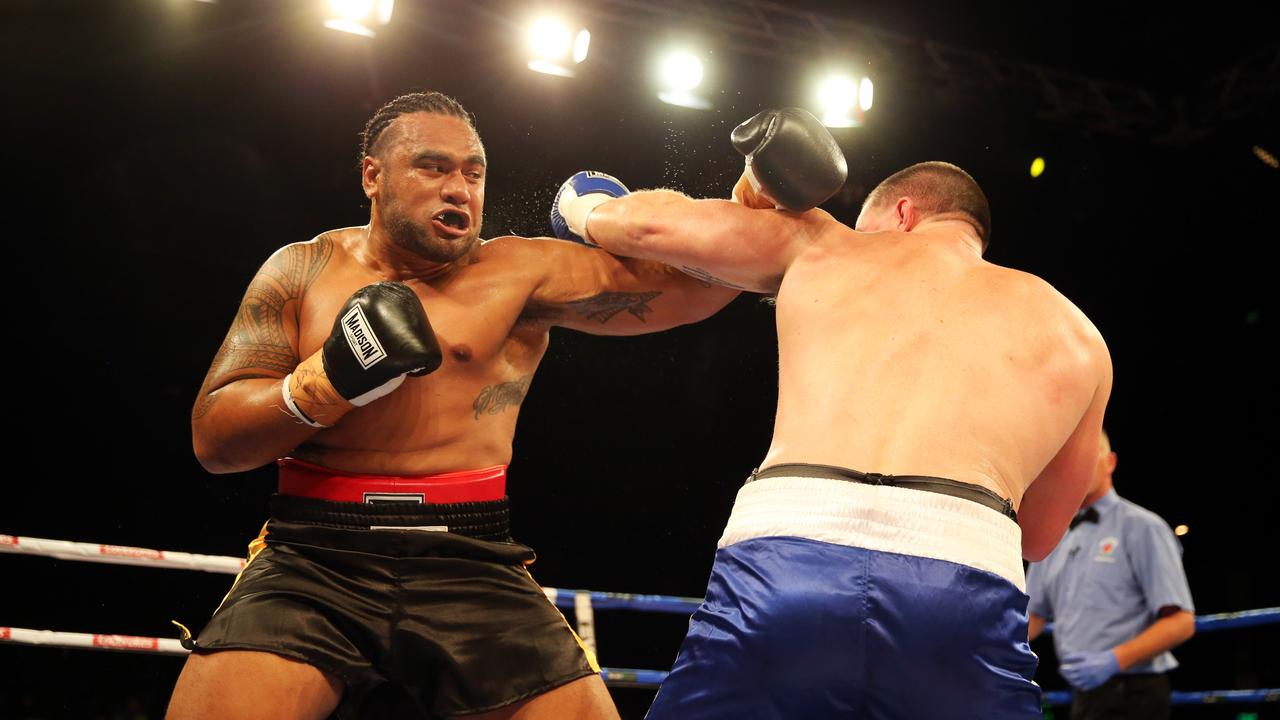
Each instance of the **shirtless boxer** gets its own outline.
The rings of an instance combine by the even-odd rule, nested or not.
[[[991,227],[987,200],[972,177],[948,163],[917,164],[889,177],[869,195],[853,230],[814,207],[840,188],[842,156],[825,128],[803,110],[763,112],[734,131],[734,144],[749,157],[733,201],[695,200],[661,189],[616,199],[598,197],[572,177],[556,199],[563,235],[622,255],[659,260],[745,290],[776,294],[780,365],[778,405],[772,447],[739,494],[719,545],[704,604],[696,611],[674,667],[650,710],[649,718],[1040,717],[1040,691],[1032,680],[1037,660],[1026,645],[1027,605],[1022,559],[1041,560],[1059,540],[1087,490],[1111,380],[1110,356],[1096,328],[1066,298],[1034,276],[983,261]]]
[[[546,349],[550,325],[615,336],[652,332],[708,317],[736,295],[653,262],[624,259],[555,240],[506,237],[480,242],[487,160],[469,115],[455,100],[434,92],[398,97],[378,111],[365,127],[361,179],[371,206],[368,226],[335,230],[276,251],[257,273],[199,394],[192,420],[195,452],[203,466],[215,473],[245,471],[280,458],[280,487],[262,535],[251,546],[251,560],[197,640],[169,703],[169,718],[295,718],[438,717],[596,718],[618,716],[592,658],[525,569],[535,554],[509,537],[505,484],[519,404]]]

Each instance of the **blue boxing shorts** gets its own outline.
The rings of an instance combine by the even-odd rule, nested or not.
[[[716,718],[1041,718],[1041,693],[1033,678],[1038,660],[1027,644],[1027,597],[1021,554],[1021,532],[1007,503],[983,488],[940,478],[912,478],[896,487],[892,478],[824,466],[793,464],[768,469],[742,487],[717,550],[705,600],[694,614],[674,666],[649,711],[648,720]]]

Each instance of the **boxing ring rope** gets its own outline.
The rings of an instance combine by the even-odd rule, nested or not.
[[[195,570],[236,575],[244,566],[245,560],[237,557],[204,555],[136,547],[88,543],[0,534],[0,552],[38,556],[65,560]],[[619,609],[689,615],[700,605],[702,599],[690,597],[602,592],[543,587],[544,594],[559,608],[574,611],[580,636],[594,650],[594,609]],[[54,647],[91,649],[185,656],[189,652],[175,639],[52,631],[0,626],[0,642]],[[1172,693],[1172,704],[1280,702],[1280,688],[1246,690],[1176,691]],[[1280,623],[1280,607],[1196,616],[1197,633]],[[666,671],[620,668],[602,668],[603,679],[611,686],[652,688],[658,686],[667,675]],[[1070,703],[1070,693],[1066,691],[1044,692],[1045,704],[1063,705]],[[1046,624],[1043,634],[1052,632],[1052,624]]]

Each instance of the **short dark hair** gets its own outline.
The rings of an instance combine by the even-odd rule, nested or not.
[[[915,164],[892,175],[879,184],[867,197],[864,206],[874,206],[882,202],[904,196],[911,198],[917,207],[927,215],[946,213],[961,213],[970,220],[977,230],[984,249],[989,245],[991,230],[991,215],[987,198],[978,184],[969,174],[957,166],[946,162],[932,161]]]
[[[385,129],[399,116],[417,112],[423,112],[453,116],[464,120],[472,130],[476,130],[473,116],[457,100],[440,92],[428,91],[409,93],[396,97],[379,108],[367,122],[361,134],[361,145],[360,160],[373,154],[378,140]]]

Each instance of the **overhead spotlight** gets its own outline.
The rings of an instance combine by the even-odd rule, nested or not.
[[[864,113],[871,108],[873,87],[869,78],[863,78],[857,81],[848,75],[834,74],[826,77],[818,87],[817,95],[823,123],[829,127],[854,127],[861,126],[864,120]]]
[[[325,27],[335,30],[368,37],[373,37],[377,34],[373,28],[387,25],[390,21],[395,0],[328,0],[329,16],[324,22]]]
[[[1189,527],[1185,524],[1180,524],[1174,528],[1175,535],[1180,536],[1186,536],[1189,532]]]
[[[711,108],[710,102],[693,91],[701,84],[704,76],[704,66],[700,59],[691,53],[680,50],[663,56],[658,65],[658,79],[661,88],[657,95],[663,102],[679,106],[705,110]]]
[[[1045,171],[1045,160],[1041,157],[1036,157],[1032,162],[1030,168],[1030,174],[1032,178],[1037,178]]]
[[[574,72],[571,66],[582,63],[586,59],[590,42],[590,32],[585,29],[579,29],[575,35],[564,22],[552,17],[542,17],[530,25],[527,37],[530,51],[534,57],[527,62],[528,67],[537,72],[572,78]]]
[[[869,111],[872,106],[874,86],[870,78],[864,77],[861,81],[859,91],[859,106],[863,112]]]
[[[585,29],[581,29],[578,33],[575,39],[573,51],[573,62],[578,65],[585,60],[587,56],[591,37],[590,32]]]

